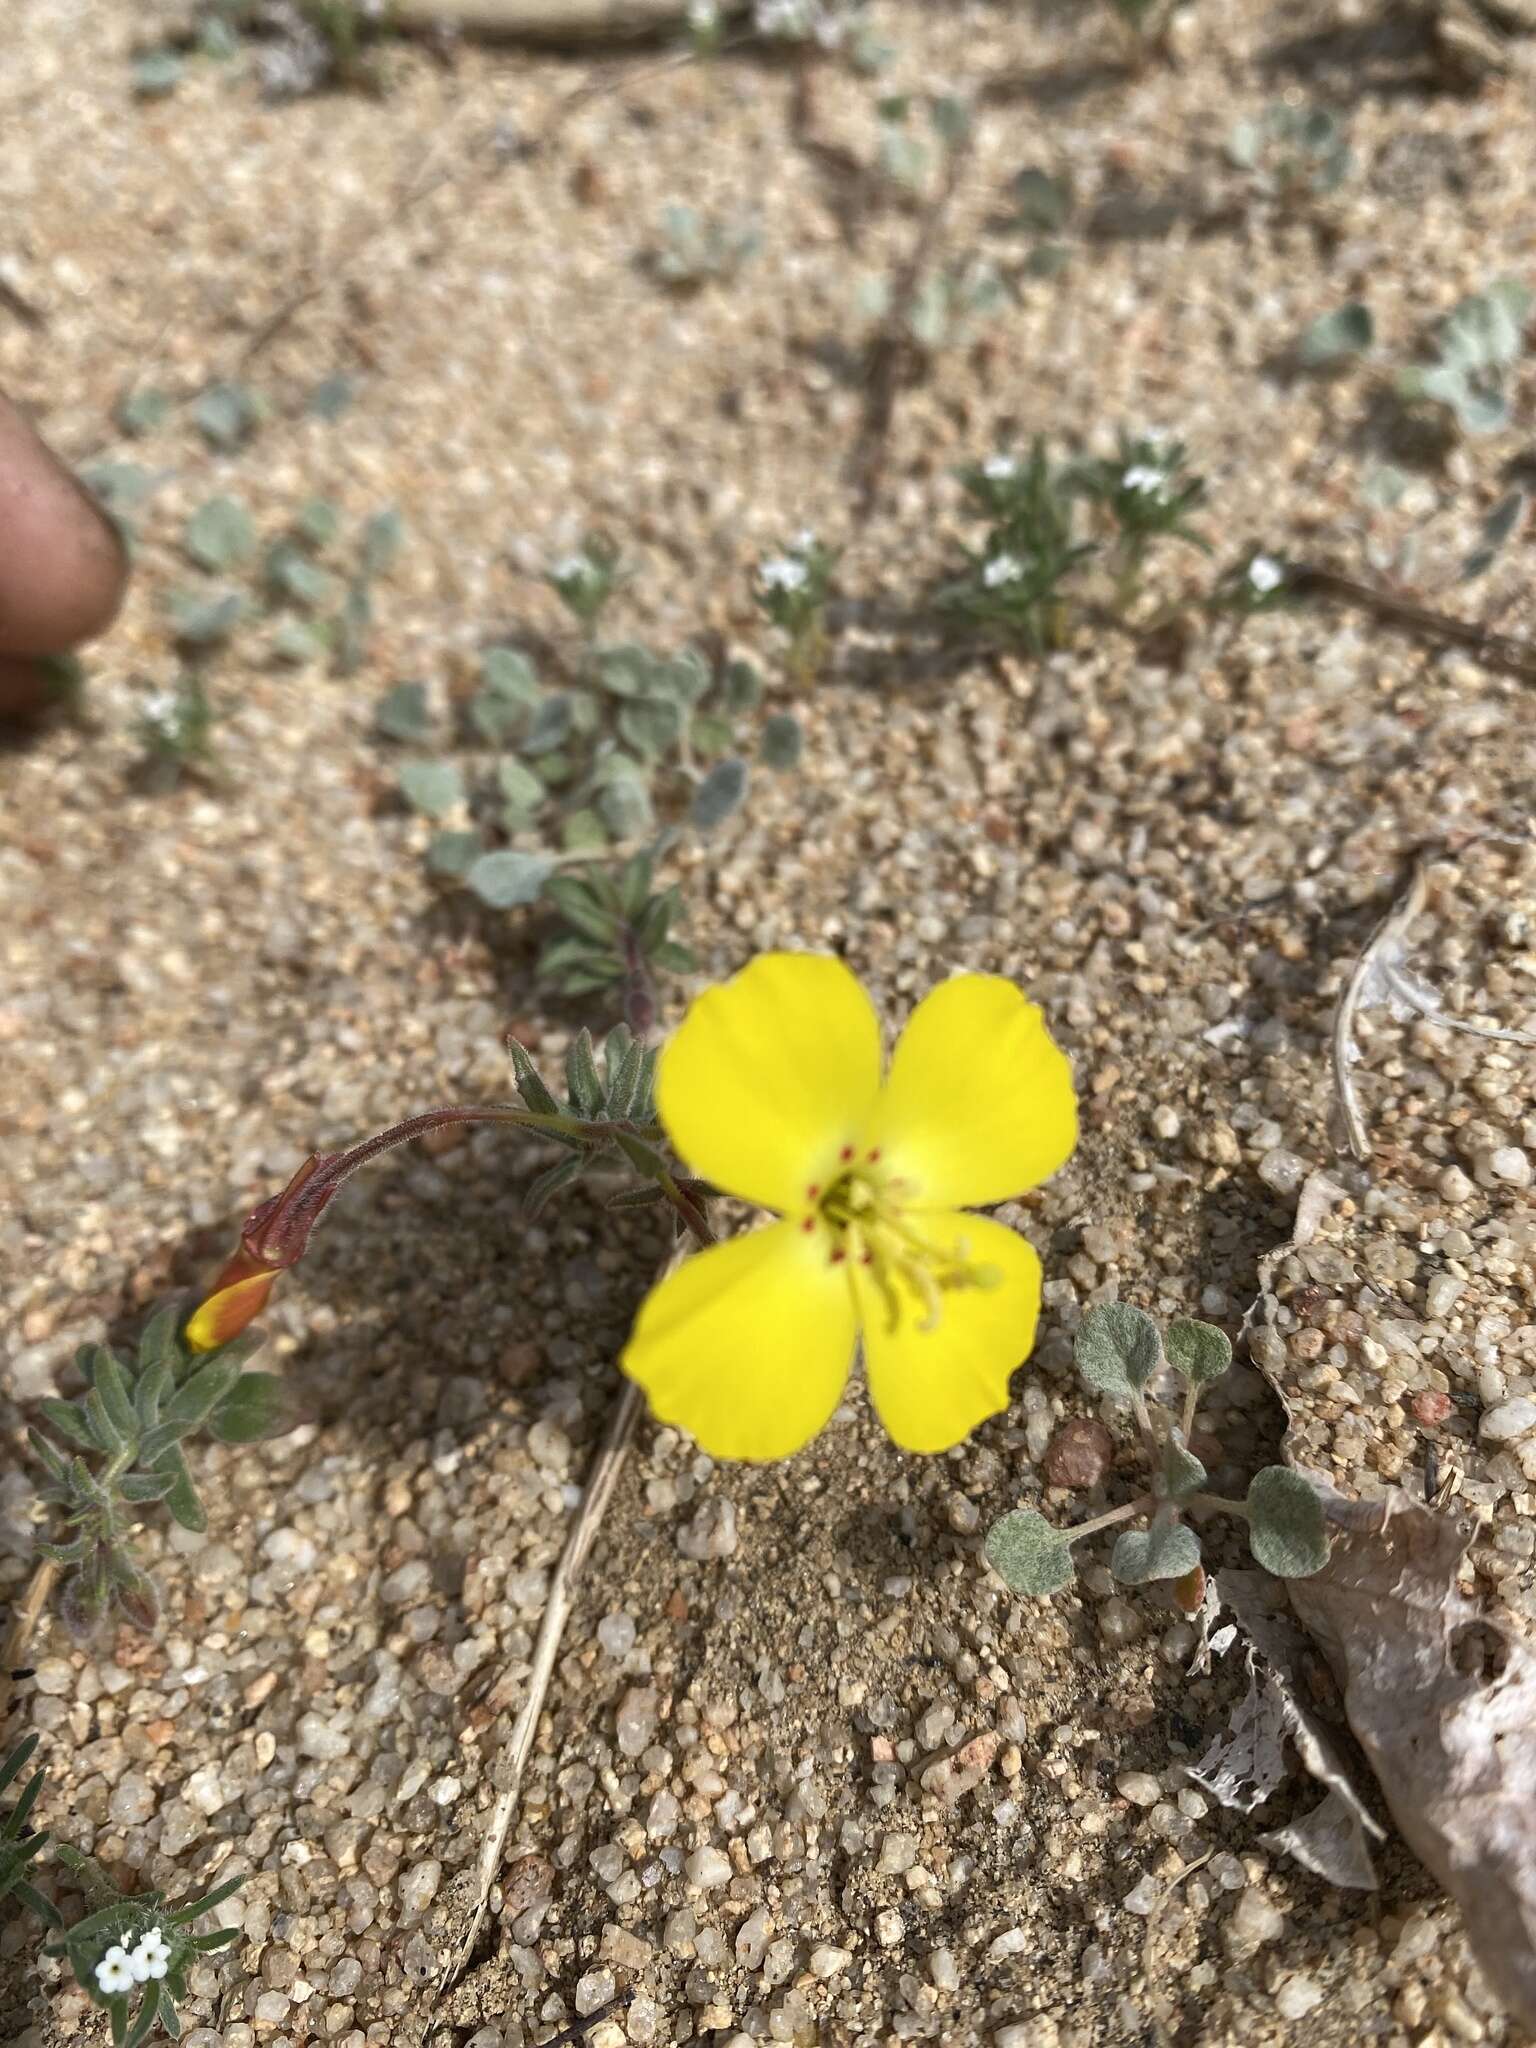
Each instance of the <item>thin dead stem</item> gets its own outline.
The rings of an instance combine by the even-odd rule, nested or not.
[[[1372,1154],[1370,1138],[1352,1071],[1357,1054],[1353,1036],[1355,1023],[1367,989],[1381,959],[1399,945],[1424,906],[1428,861],[1422,856],[1416,862],[1410,884],[1375,929],[1358,958],[1337,1006],[1332,1029],[1332,1067],[1339,1109],[1351,1155],[1362,1165],[1368,1165]]]
[[[15,1608],[0,1651],[0,1731],[3,1731],[10,1709],[14,1672],[23,1667],[34,1631],[51,1595],[59,1568],[49,1559],[38,1563],[19,1603]]]
[[[1488,666],[1536,681],[1536,647],[1528,641],[1431,609],[1359,581],[1323,564],[1295,563],[1290,565],[1290,585],[1297,593],[1330,596],[1359,607],[1417,637],[1469,649]]]

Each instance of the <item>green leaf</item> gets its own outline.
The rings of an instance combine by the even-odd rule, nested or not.
[[[638,698],[623,703],[618,710],[617,729],[627,745],[650,757],[659,757],[677,744],[683,732],[685,715],[682,706],[671,700]]]
[[[273,657],[294,666],[304,666],[323,657],[329,643],[328,630],[325,626],[292,616],[287,616],[278,621],[270,643]]]
[[[139,1337],[137,1362],[140,1373],[163,1360],[168,1360],[173,1364],[180,1359],[179,1333],[181,1312],[177,1304],[171,1303],[157,1310],[149,1319]]]
[[[650,694],[664,697],[688,708],[696,704],[708,693],[711,680],[709,665],[700,653],[690,648],[673,657],[661,660],[653,665]]]
[[[352,379],[341,373],[332,373],[323,379],[312,389],[304,408],[309,415],[331,423],[350,407],[355,398],[355,386]]]
[[[585,807],[564,815],[560,825],[560,837],[563,850],[573,853],[598,852],[608,844],[609,836],[601,818],[594,810]]]
[[[208,442],[216,448],[230,450],[239,446],[253,430],[260,416],[260,407],[251,392],[241,384],[220,383],[209,387],[201,394],[193,409],[193,420]]]
[[[438,832],[433,835],[427,846],[425,858],[428,871],[440,877],[463,879],[483,850],[483,840],[478,832],[471,830]]]
[[[239,1377],[240,1365],[238,1357],[230,1356],[230,1348],[226,1347],[211,1355],[165,1401],[162,1408],[162,1427],[171,1427],[183,1435],[205,1422]]]
[[[496,773],[505,808],[505,822],[509,831],[519,829],[526,824],[544,803],[547,793],[541,779],[519,760],[505,759],[498,763]]]
[[[624,917],[632,921],[639,920],[647,908],[653,881],[654,866],[651,854],[643,849],[633,854],[626,860],[615,881],[600,876],[595,879],[600,887],[604,882],[614,892],[617,905]],[[665,893],[676,900],[675,886]]]
[[[462,804],[467,798],[460,768],[454,762],[415,758],[401,764],[397,778],[400,789],[412,807],[427,816],[435,818],[442,817]]]
[[[334,503],[325,499],[315,498],[308,501],[300,510],[293,523],[293,529],[297,536],[313,547],[323,548],[334,539],[339,529],[340,515]]]
[[[1055,177],[1037,167],[1027,167],[1016,173],[1008,188],[1015,212],[1007,225],[1015,231],[1057,235],[1071,216],[1073,198],[1070,180]]]
[[[496,745],[539,703],[540,693],[536,675],[526,655],[511,647],[488,648],[481,660],[481,687],[468,706],[471,720],[487,740]]]
[[[770,717],[763,726],[760,742],[760,754],[766,765],[779,772],[791,771],[800,763],[803,747],[803,729],[793,715],[780,713]]]
[[[115,411],[116,423],[125,435],[135,438],[154,432],[166,419],[172,410],[172,401],[168,394],[150,386],[124,395]]]
[[[524,1209],[530,1218],[537,1216],[554,1195],[581,1177],[587,1163],[584,1157],[574,1156],[559,1161],[539,1174],[530,1185],[524,1197]]]
[[[117,1482],[117,1488],[123,1499],[135,1504],[159,1501],[167,1495],[174,1483],[174,1476],[163,1471],[151,1473],[125,1473]]]
[[[1150,1530],[1126,1532],[1117,1539],[1111,1555],[1110,1570],[1113,1577],[1127,1585],[1182,1578],[1201,1563],[1200,1543],[1194,1532],[1181,1523],[1154,1523]]]
[[[1183,1500],[1206,1487],[1208,1475],[1203,1463],[1178,1442],[1170,1441],[1163,1448],[1161,1481],[1164,1497],[1174,1500]]]
[[[224,496],[209,501],[193,514],[186,527],[183,539],[184,550],[197,565],[212,572],[223,572],[246,560],[256,547],[256,533],[253,521],[244,504],[235,498]]]
[[[1034,1511],[1016,1510],[1002,1516],[989,1530],[983,1549],[988,1562],[1014,1593],[1043,1598],[1069,1585],[1075,1574],[1069,1538]]]
[[[708,771],[695,792],[690,811],[691,822],[701,831],[712,830],[736,810],[745,798],[749,776],[745,762],[735,756],[717,763]]]
[[[1312,1485],[1297,1471],[1277,1464],[1257,1472],[1248,1489],[1249,1545],[1255,1560],[1265,1569],[1280,1577],[1307,1577],[1321,1570],[1328,1561],[1329,1545],[1322,1502]]]
[[[188,1926],[236,1894],[247,1880],[243,1875],[224,1880],[207,1892],[167,1913],[162,1924],[178,1927]]]
[[[52,1443],[35,1428],[28,1428],[28,1441],[34,1455],[44,1466],[54,1481],[62,1487],[68,1487],[69,1471],[67,1463]]]
[[[364,579],[371,579],[383,574],[394,562],[403,544],[404,524],[398,509],[392,506],[374,515],[366,522],[362,537],[360,573]]]
[[[366,650],[373,615],[371,598],[366,581],[359,579],[351,585],[335,625],[336,642],[335,671],[340,676],[351,676],[360,667]]]
[[[691,974],[697,965],[695,955],[687,946],[668,940],[652,948],[649,955],[651,963],[654,967],[676,974]]]
[[[1374,338],[1374,323],[1369,308],[1361,302],[1355,301],[1318,317],[1303,331],[1297,346],[1298,359],[1304,367],[1314,368],[1341,361],[1364,352],[1371,346]]]
[[[384,737],[404,743],[420,742],[430,734],[432,722],[425,685],[418,681],[402,681],[386,692],[376,708],[374,722],[376,730]]]
[[[141,99],[157,99],[169,96],[180,83],[183,73],[182,59],[174,52],[167,49],[147,53],[135,59],[131,70],[134,95]]]
[[[688,727],[688,744],[697,757],[708,760],[722,753],[731,745],[735,735],[735,722],[730,718],[706,712],[694,712]]]
[[[214,1436],[224,1443],[250,1443],[269,1439],[284,1433],[292,1424],[287,1386],[280,1377],[264,1372],[243,1373],[225,1396],[216,1404],[209,1417],[209,1427]]]
[[[225,642],[245,614],[245,600],[239,592],[224,592],[212,597],[206,597],[199,593],[175,592],[170,595],[168,608],[173,633],[178,642],[193,647],[213,646]]]
[[[173,1474],[173,1484],[165,1499],[167,1509],[181,1526],[198,1533],[206,1531],[207,1519],[179,1446],[172,1444],[157,1459],[158,1468]]]
[[[1092,1306],[1083,1317],[1074,1344],[1074,1359],[1080,1376],[1091,1391],[1125,1401],[1146,1386],[1162,1360],[1162,1345],[1157,1326],[1148,1315],[1126,1303],[1112,1302]]]
[[[1187,1382],[1204,1385],[1219,1379],[1229,1368],[1233,1355],[1231,1342],[1223,1331],[1211,1324],[1189,1319],[1179,1319],[1169,1324],[1164,1341],[1169,1364]]]
[[[574,720],[574,704],[569,692],[548,697],[538,704],[531,726],[521,742],[521,752],[535,757],[552,753],[562,745],[571,732]]]
[[[602,1115],[604,1092],[597,1068],[590,1031],[584,1027],[568,1047],[565,1068],[567,1088],[571,1102],[582,1116],[591,1118]]]
[[[1480,544],[1466,559],[1461,572],[1461,580],[1471,580],[1485,573],[1491,566],[1500,550],[1523,525],[1527,502],[1525,491],[1517,486],[1503,496],[1482,523]]]
[[[509,1038],[508,1044],[518,1091],[527,1108],[539,1114],[557,1115],[562,1113],[562,1108],[538,1072],[525,1048],[514,1038]]]
[[[73,1403],[50,1397],[38,1401],[39,1411],[56,1432],[72,1444],[88,1450],[101,1450],[105,1447],[100,1443],[81,1410]]]
[[[129,1393],[127,1382],[120,1365],[111,1352],[103,1346],[94,1350],[89,1376],[111,1422],[125,1439],[136,1438],[139,1428],[139,1417]]]
[[[337,587],[335,578],[326,570],[314,563],[297,543],[286,539],[277,543],[269,550],[265,565],[265,581],[272,594],[310,610],[322,609],[333,601]]]
[[[502,910],[530,903],[536,899],[552,871],[552,862],[546,857],[508,849],[483,854],[471,864],[464,877],[465,884],[478,899],[493,909]]]
[[[618,915],[600,902],[586,883],[576,876],[553,876],[545,887],[546,898],[575,930],[605,946],[613,940],[620,922]]]
[[[764,686],[760,672],[750,661],[735,659],[726,664],[721,680],[721,699],[727,712],[738,715],[754,710],[761,701]]]
[[[627,764],[609,774],[595,799],[598,813],[607,829],[618,839],[628,839],[648,831],[655,820],[647,783],[637,764]]]
[[[609,1034],[604,1050],[605,1092],[605,1111],[608,1116],[621,1120],[629,1116],[640,1081],[645,1049],[639,1040],[635,1039],[626,1026],[620,1025]]]
[[[541,951],[538,961],[538,972],[542,978],[557,980],[565,987],[565,977],[575,974],[587,985],[602,986],[622,978],[625,970],[623,961],[619,954],[579,935],[567,935],[552,942]]]
[[[649,694],[658,664],[647,648],[631,643],[623,643],[603,648],[597,656],[597,676],[602,687],[620,698],[632,698]]]

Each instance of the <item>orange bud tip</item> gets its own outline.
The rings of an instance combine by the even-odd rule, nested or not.
[[[188,1347],[195,1352],[211,1351],[229,1342],[243,1331],[260,1315],[270,1295],[276,1274],[265,1270],[218,1289],[196,1309],[184,1328],[183,1335]]]

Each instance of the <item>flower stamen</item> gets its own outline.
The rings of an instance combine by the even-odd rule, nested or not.
[[[890,1173],[871,1171],[879,1162],[879,1148],[873,1148],[860,1165],[848,1168],[832,1181],[824,1194],[808,1189],[817,1200],[815,1212],[804,1220],[802,1228],[810,1230],[818,1218],[831,1235],[830,1264],[841,1265],[850,1259],[866,1272],[885,1306],[887,1329],[894,1332],[915,1306],[920,1312],[913,1326],[920,1333],[931,1333],[941,1322],[944,1294],[967,1288],[989,1288],[1001,1284],[1003,1275],[994,1267],[970,1259],[968,1240],[961,1238],[946,1246],[929,1233],[911,1203],[918,1190],[912,1182]],[[902,1288],[916,1301],[904,1306]],[[853,1148],[843,1148],[844,1162],[853,1157]]]

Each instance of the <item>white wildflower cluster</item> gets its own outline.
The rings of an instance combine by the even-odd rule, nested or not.
[[[1150,464],[1134,464],[1125,470],[1121,479],[1122,488],[1135,493],[1152,495],[1161,498],[1166,496],[1168,479],[1164,471]]]
[[[1016,457],[1005,453],[994,453],[986,458],[982,465],[982,475],[990,481],[1007,481],[1018,473],[1019,464]]]
[[[141,715],[146,724],[168,734],[173,733],[179,728],[181,707],[176,691],[166,689],[157,691],[144,701]]]
[[[110,1946],[96,1966],[96,1977],[99,1990],[110,1996],[130,1991],[135,1984],[163,1978],[167,1975],[171,1951],[159,1926],[154,1926],[146,1931],[131,1951],[118,1944]]]
[[[690,0],[687,12],[687,25],[695,34],[704,35],[712,34],[718,27],[720,18],[718,0]]]
[[[773,591],[794,592],[804,588],[808,580],[807,564],[796,555],[786,554],[765,559],[759,566],[759,579],[765,590]]]
[[[851,25],[856,5],[838,4],[838,0],[753,0],[753,29],[762,38],[792,41],[815,41],[824,48],[835,48],[843,41]]]
[[[1279,588],[1284,579],[1284,573],[1279,561],[1263,552],[1254,556],[1248,565],[1247,576],[1251,588],[1260,596],[1269,595]]]
[[[995,556],[984,565],[982,572],[982,582],[986,588],[995,589],[1020,580],[1023,575],[1023,565],[1016,555],[1005,553]]]
[[[585,554],[574,553],[563,557],[554,564],[550,574],[556,582],[580,582],[591,578],[595,574],[594,565]]]

